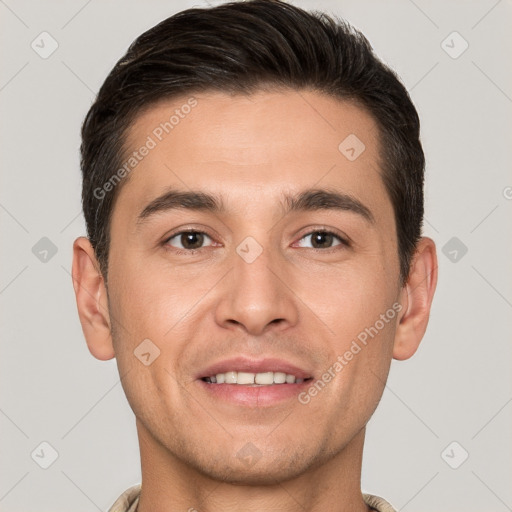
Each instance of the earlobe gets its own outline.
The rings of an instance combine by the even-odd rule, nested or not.
[[[106,290],[103,277],[100,272],[93,248],[89,240],[85,237],[78,237],[73,244],[73,254],[72,277],[79,316],[83,331],[89,350],[93,356],[100,360],[108,360],[115,357],[111,333],[111,327]]]
[[[429,318],[432,301],[437,284],[438,268],[435,242],[427,237],[422,237],[419,242],[411,264],[408,280],[402,291],[404,308],[401,318],[397,323],[393,351],[393,359],[404,360],[410,358],[417,350],[426,330]]]

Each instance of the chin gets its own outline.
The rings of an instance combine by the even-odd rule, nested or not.
[[[206,461],[200,461],[195,468],[206,477],[233,485],[246,486],[258,486],[275,485],[298,477],[312,467],[316,465],[314,460],[306,460],[304,453],[290,454],[280,453],[278,458],[269,454],[259,453],[254,450],[253,455],[247,455],[253,449],[249,448],[245,451],[228,458],[223,458],[214,462],[210,459]]]

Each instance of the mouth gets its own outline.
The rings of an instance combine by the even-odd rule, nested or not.
[[[195,378],[209,398],[238,406],[263,407],[270,407],[289,400],[297,400],[298,395],[309,383],[314,377],[312,372],[301,368],[283,359],[270,359],[256,360],[241,356],[215,363],[201,371]]]
[[[313,379],[313,373],[309,370],[304,369],[284,359],[272,358],[267,358],[259,360],[244,356],[238,356],[214,363],[197,374],[195,377],[211,384],[230,384],[267,386],[287,384],[299,384],[305,381]]]
[[[205,382],[211,384],[229,384],[246,385],[255,387],[260,386],[268,386],[292,384],[300,384],[307,381],[312,380],[312,377],[301,378],[289,373],[277,371],[278,372],[269,371],[256,373],[232,370],[231,371],[219,373],[206,377],[200,378]]]

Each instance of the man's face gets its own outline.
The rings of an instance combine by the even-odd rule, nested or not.
[[[360,434],[380,399],[392,356],[395,328],[399,316],[388,313],[401,298],[395,217],[381,177],[377,124],[362,109],[314,92],[260,92],[249,97],[213,93],[196,95],[196,103],[168,132],[156,129],[189,99],[162,102],[138,117],[130,132],[127,152],[155,143],[136,167],[118,196],[112,216],[108,291],[115,352],[126,395],[138,419],[139,436],[149,445],[207,475],[238,482],[268,482],[286,480],[332,458]],[[267,374],[260,379],[279,378],[281,372],[310,379],[300,383],[277,383],[272,386],[205,382],[208,376],[237,371]],[[214,195],[220,208],[212,210],[214,201],[188,201],[187,206],[165,208],[162,200],[138,219],[150,202],[170,191]],[[291,199],[312,190],[349,196],[343,208],[335,207],[333,197],[311,196],[297,202]]]

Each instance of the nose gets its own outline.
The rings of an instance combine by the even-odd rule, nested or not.
[[[242,252],[233,254],[233,269],[228,274],[223,282],[222,296],[217,304],[216,313],[216,322],[224,328],[234,328],[243,329],[245,334],[259,335],[269,330],[278,330],[285,329],[296,324],[298,319],[298,299],[293,290],[293,279],[290,272],[285,267],[286,261],[277,254],[271,254],[270,249],[263,249],[262,253],[253,260],[244,258]]]

